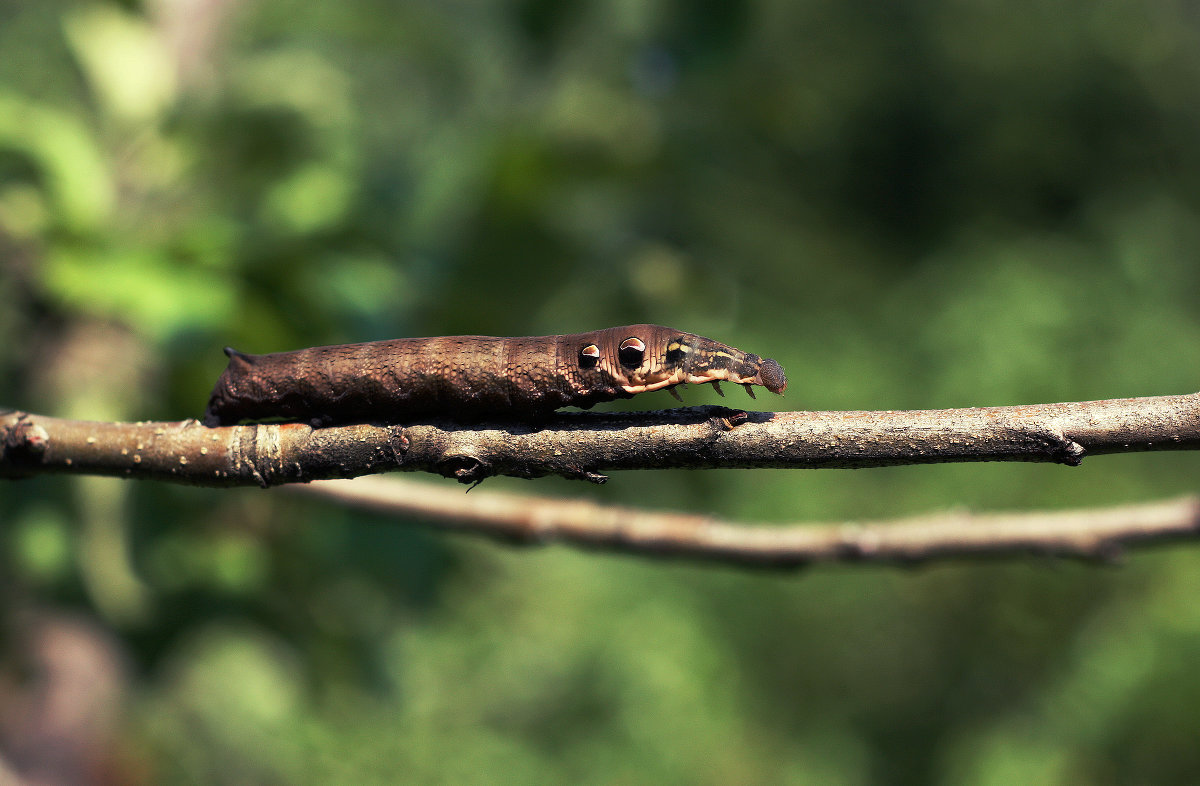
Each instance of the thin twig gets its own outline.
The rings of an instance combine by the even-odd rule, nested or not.
[[[1031,554],[1110,560],[1131,545],[1200,538],[1200,497],[1187,497],[1170,501],[1091,510],[997,514],[948,513],[889,521],[829,524],[757,525],[727,522],[708,517],[603,506],[590,502],[484,492],[465,494],[458,490],[394,478],[364,478],[352,481],[331,481],[292,487],[295,492],[397,517],[414,517],[438,529],[488,536],[528,545],[555,543],[622,553],[699,559],[746,566],[792,567],[833,562],[912,563],[955,558]]]
[[[560,413],[543,421],[462,425],[440,420],[400,425],[354,425],[316,429],[297,423],[206,428],[193,420],[168,423],[104,423],[66,420],[18,412],[0,412],[0,478],[50,472],[117,475],[215,486],[270,485],[399,470],[434,472],[472,484],[492,475],[534,477],[552,474],[601,482],[610,470],[664,468],[786,468],[861,467],[963,461],[1039,461],[1078,465],[1086,454],[1200,448],[1200,394],[1083,402],[939,410],[848,412],[747,412],[719,407],[691,407],[653,412],[603,413]]]

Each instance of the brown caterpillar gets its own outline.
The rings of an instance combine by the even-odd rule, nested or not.
[[[779,363],[691,333],[655,325],[634,325],[578,334],[511,338],[468,336],[403,339],[322,347],[253,356],[226,347],[230,362],[213,389],[202,423],[208,426],[232,425],[244,420],[279,419],[323,425],[358,422],[387,423],[436,414],[473,421],[487,416],[524,416],[545,414],[564,406],[590,407],[596,403],[665,388],[678,398],[672,387],[682,383],[712,383],[720,394],[719,380],[742,384],[753,398],[752,384],[782,395],[788,382]]]

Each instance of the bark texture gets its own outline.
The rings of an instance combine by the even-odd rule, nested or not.
[[[540,422],[489,422],[470,426],[434,420],[401,426],[355,425],[321,428],[295,423],[207,428],[195,420],[167,423],[102,423],[66,420],[17,412],[0,413],[0,438],[3,442],[0,477],[47,472],[118,475],[217,486],[256,484],[264,486],[334,477],[350,477],[392,470],[429,471],[472,484],[492,475],[532,477],[554,474],[602,483],[611,470],[674,468],[848,468],[960,461],[1035,461],[1077,465],[1088,455],[1151,450],[1197,449],[1200,445],[1200,394],[1083,402],[923,411],[825,412],[747,412],[719,407],[694,407],[654,412],[556,414]]]

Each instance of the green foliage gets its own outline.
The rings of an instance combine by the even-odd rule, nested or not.
[[[645,320],[680,326],[780,359],[792,383],[779,409],[943,407],[1195,391],[1200,360],[1200,97],[1200,25],[1181,4],[784,2],[459,4],[266,0],[249,4],[146,3],[8,3],[0,11],[0,403],[55,415],[177,419],[199,415],[227,344],[255,352],[410,335],[559,333]],[[1136,557],[1118,569],[1029,563],[767,575],[466,542],[253,490],[220,492],[115,482],[42,479],[10,486],[0,500],[6,621],[25,605],[59,604],[94,617],[118,634],[136,674],[124,740],[152,782],[1057,783],[1190,782],[1200,760],[1188,731],[1200,723],[1200,684],[1190,673],[1200,645],[1194,594],[1200,559],[1185,547]],[[964,506],[990,510],[1099,505],[1195,492],[1196,455],[1093,457],[1081,467],[980,465],[837,472],[651,472],[620,475],[601,489],[543,479],[538,491],[753,520],[860,519]],[[631,407],[671,406],[662,393]]]

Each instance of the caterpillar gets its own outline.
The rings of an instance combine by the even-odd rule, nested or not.
[[[207,426],[233,425],[244,420],[281,419],[323,425],[354,423],[394,423],[421,416],[445,416],[461,420],[476,420],[489,416],[525,417],[543,415],[565,406],[589,408],[594,404],[665,388],[678,399],[674,385],[711,383],[719,394],[721,380],[743,385],[752,398],[754,384],[781,395],[788,383],[779,363],[694,334],[658,325],[641,324],[568,335],[506,338],[483,336],[412,338],[318,347],[256,356],[225,348],[229,363],[215,385],[202,421]]]

